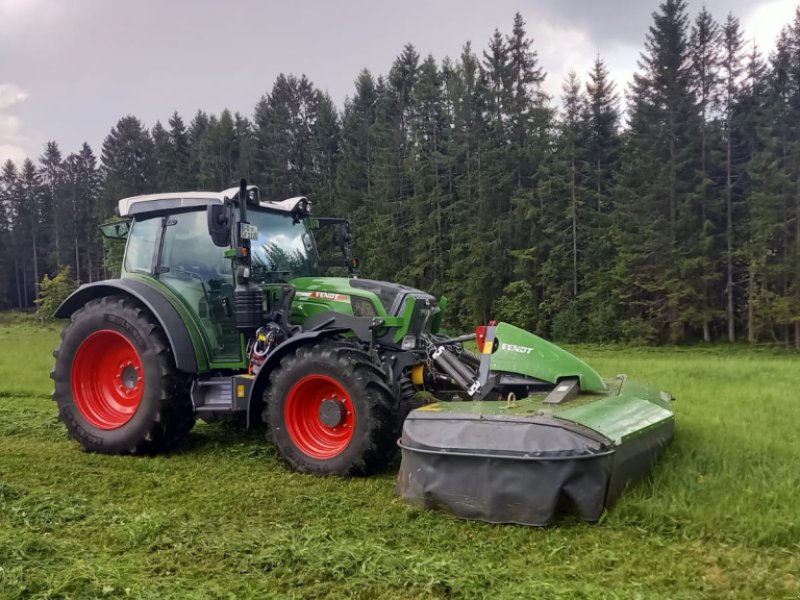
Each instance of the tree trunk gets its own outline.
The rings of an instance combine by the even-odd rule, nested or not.
[[[727,316],[728,338],[729,342],[735,342],[735,329],[733,267],[732,255],[733,253],[733,228],[732,205],[732,152],[730,134],[730,124],[728,130],[726,168],[726,268],[727,280],[726,278]]]
[[[15,253],[14,261],[15,275],[15,279],[17,295],[17,307],[21,309],[23,301],[23,292],[21,287],[20,274],[20,269],[19,262],[18,258]]]
[[[22,303],[22,308],[25,309],[28,307],[28,294],[27,271],[24,261],[22,264],[22,288],[23,292]]]
[[[711,343],[710,326],[708,315],[708,286],[706,278],[705,267],[702,274],[702,320],[703,340],[707,343]],[[704,82],[701,116],[701,174],[704,180],[706,177],[706,111],[705,84]],[[701,189],[700,206],[701,219],[700,224],[700,231],[703,232],[705,227],[706,215],[705,181]]]
[[[78,232],[80,231],[79,218],[79,213],[76,199],[74,177],[71,188],[72,196],[72,205],[75,217],[74,222],[74,240],[75,262],[75,277],[77,282],[80,283],[80,266],[79,243],[79,237]]]
[[[747,323],[747,330],[748,342],[753,345],[756,341],[755,320],[754,315],[755,273],[755,269],[752,261],[751,261],[748,268],[748,290]]]
[[[38,266],[38,258],[37,237],[35,231],[36,224],[34,223],[32,230],[32,255],[33,267],[34,289],[34,298],[39,298],[39,290],[40,280]]]
[[[58,211],[58,203],[56,199],[56,195],[55,186],[50,186],[50,199],[52,203],[51,216],[53,220],[53,227],[55,238],[55,250],[56,266],[59,270],[61,266],[61,252],[60,227]],[[37,280],[37,287],[38,285],[38,278]]]
[[[573,147],[571,167],[571,186],[572,208],[572,243],[573,265],[573,299],[576,299],[578,294],[578,277],[577,268],[578,264],[577,245],[577,206],[576,189],[575,166],[574,148]]]

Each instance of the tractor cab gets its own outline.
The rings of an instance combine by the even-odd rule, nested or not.
[[[249,280],[264,290],[265,308],[268,313],[280,296],[282,287],[295,278],[318,276],[320,262],[314,237],[310,227],[310,202],[303,196],[280,201],[261,201],[256,186],[250,186],[247,191],[248,223],[238,228],[234,214],[239,206],[239,189],[235,188],[218,193],[198,192],[144,195],[120,200],[118,207],[119,216],[126,220],[103,225],[102,231],[108,237],[127,240],[121,275],[123,279],[143,279],[162,288],[174,303],[180,303],[199,326],[200,335],[212,363],[239,363],[245,359],[234,312],[236,287],[243,274],[236,269],[237,245],[237,229],[244,232],[249,254]]]

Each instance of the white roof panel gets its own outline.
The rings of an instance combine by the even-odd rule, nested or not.
[[[199,206],[206,206],[210,204],[222,204],[226,198],[235,198],[238,194],[238,188],[232,188],[219,192],[206,192],[200,191],[152,194],[129,197],[119,201],[118,205],[119,215],[123,217],[157,211]],[[286,212],[292,212],[301,201],[305,201],[310,209],[311,203],[304,196],[300,196],[280,201],[262,201],[258,203],[260,207]]]

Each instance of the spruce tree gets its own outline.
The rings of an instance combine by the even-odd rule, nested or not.
[[[375,110],[377,99],[375,82],[370,72],[366,69],[361,71],[355,82],[355,93],[345,100],[341,125],[341,152],[337,167],[333,211],[351,220],[354,236],[353,250],[356,256],[362,256],[368,224],[366,204],[371,188],[372,164],[373,160],[372,131],[375,120]]]
[[[734,151],[736,142],[734,137],[737,126],[734,121],[742,71],[742,39],[738,19],[729,14],[722,30],[722,53],[720,65],[720,73],[724,90],[722,99],[723,119],[723,135],[725,142],[725,261],[726,282],[725,286],[727,333],[728,341],[734,342],[736,338],[735,319],[734,263],[736,250],[734,246],[734,189],[736,176]]]
[[[135,116],[127,116],[119,120],[104,141],[102,151],[102,159],[104,179],[103,192],[105,213],[111,215],[118,200],[125,197],[157,191],[156,172],[153,141],[148,131]]]
[[[169,139],[172,150],[171,159],[167,170],[170,174],[166,189],[174,191],[189,190],[192,186],[193,180],[190,167],[190,143],[189,136],[181,116],[175,111],[168,121],[169,129]]]
[[[689,252],[695,256],[696,268],[699,272],[700,303],[696,311],[702,324],[702,335],[705,342],[711,342],[711,324],[717,312],[710,302],[710,292],[717,280],[718,262],[716,238],[717,234],[715,220],[717,199],[714,193],[716,163],[714,129],[710,126],[719,105],[720,63],[720,35],[719,26],[704,6],[694,21],[689,41],[692,82],[699,109],[699,150],[698,177],[699,227],[695,239],[690,242],[697,246]]]
[[[45,256],[51,255],[57,271],[62,265],[62,239],[65,233],[67,240],[71,234],[68,217],[69,206],[65,199],[65,172],[61,153],[56,142],[52,141],[46,143],[44,152],[39,161],[39,179],[42,187],[41,191],[42,201],[37,217],[41,243],[40,248]]]
[[[161,190],[179,191],[170,189],[170,185],[175,180],[174,165],[175,161],[174,150],[169,134],[158,120],[152,129],[151,134],[153,141],[153,156],[155,165],[156,189]]]
[[[691,85],[691,73],[688,61],[688,17],[684,0],[665,0],[655,14],[631,89],[629,159],[624,178],[620,182],[619,209],[616,216],[615,241],[619,251],[615,271],[618,301],[625,305],[628,322],[623,325],[645,339],[664,334],[671,341],[683,340],[687,325],[701,325],[705,317],[693,308],[702,304],[704,281],[694,256],[689,253],[697,247],[689,243],[700,231],[699,217],[691,205],[697,186],[697,128],[696,98]]]

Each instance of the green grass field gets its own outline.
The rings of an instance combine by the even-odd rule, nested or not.
[[[396,467],[373,479],[325,479],[291,473],[281,466],[260,432],[247,433],[225,425],[198,425],[183,448],[173,455],[154,458],[108,457],[83,453],[66,436],[50,397],[51,352],[59,337],[56,328],[0,324],[0,598],[646,598],[800,598],[800,357],[789,353],[740,349],[617,349],[581,348],[576,351],[606,375],[621,372],[672,392],[678,399],[676,440],[649,480],[633,488],[596,526],[570,520],[542,529],[459,521],[443,513],[420,512],[400,504],[392,491]]]

